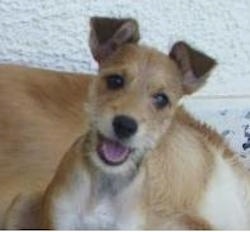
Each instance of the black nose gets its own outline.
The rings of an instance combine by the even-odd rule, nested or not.
[[[128,138],[136,133],[138,127],[137,123],[133,118],[123,115],[118,115],[120,116],[116,116],[113,121],[113,126],[115,133],[118,138],[123,139]]]

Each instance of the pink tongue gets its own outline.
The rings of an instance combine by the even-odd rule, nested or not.
[[[99,153],[105,161],[116,164],[121,162],[125,160],[127,157],[129,153],[129,148],[126,147],[122,145],[117,142],[106,139],[103,139],[100,144],[99,149]]]

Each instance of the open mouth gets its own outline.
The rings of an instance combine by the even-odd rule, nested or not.
[[[132,149],[124,145],[119,142],[105,137],[101,135],[98,136],[97,152],[99,156],[106,164],[116,166],[114,165],[119,165],[126,161],[129,155],[132,151]]]

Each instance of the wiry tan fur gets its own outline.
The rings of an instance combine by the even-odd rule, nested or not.
[[[90,80],[85,76],[30,69],[11,67],[4,67],[0,69],[4,82],[0,96],[1,111],[0,122],[6,121],[10,125],[0,132],[14,130],[2,136],[1,147],[7,147],[1,151],[1,181],[7,185],[1,185],[1,208],[5,213],[3,225],[7,228],[83,229],[224,229],[228,227],[241,229],[250,228],[249,211],[249,175],[217,133],[193,118],[178,103],[182,96],[199,88],[203,83],[200,78],[211,69],[208,58],[181,43],[173,49],[170,57],[153,49],[133,43],[127,44],[125,38],[121,44],[115,40],[117,46],[111,46],[113,40],[109,40],[108,47],[102,47],[100,55],[97,40],[91,45],[95,47],[95,56],[99,58],[100,69],[99,76]],[[139,126],[138,131],[126,144],[135,148],[126,161],[118,166],[112,167],[102,162],[97,155],[96,146],[98,138],[97,133],[113,138],[112,119],[119,114],[129,115],[137,120]],[[107,90],[106,77],[113,73],[125,76],[126,87],[118,91]],[[152,95],[162,90],[169,96],[170,102],[164,109],[156,109],[152,103]],[[133,30],[126,30],[131,24],[125,24],[121,34],[115,34],[116,39],[123,35],[128,41]],[[55,174],[55,169],[59,160],[67,150]],[[208,60],[197,66],[197,58]],[[236,220],[228,220],[232,214]],[[10,75],[16,79],[12,83]],[[103,58],[104,50],[108,57]],[[13,114],[6,114],[12,110]],[[195,64],[189,64],[195,60]]]
[[[217,166],[217,158],[221,157],[236,174],[239,180],[246,178],[245,183],[246,189],[248,184],[248,174],[242,168],[233,154],[218,134],[207,126],[195,120],[181,107],[175,108],[183,93],[180,87],[180,75],[173,61],[169,60],[154,50],[148,48],[129,45],[122,49],[102,67],[101,76],[94,85],[94,94],[91,99],[95,109],[92,115],[93,119],[97,125],[105,118],[112,119],[115,114],[128,114],[137,118],[141,127],[145,126],[146,130],[152,137],[152,144],[156,144],[153,150],[149,149],[141,165],[138,169],[138,174],[128,187],[115,197],[110,193],[116,215],[113,223],[105,225],[95,224],[92,228],[109,228],[128,229],[208,229],[217,228],[217,224],[201,215],[201,204],[206,196],[207,189]],[[43,210],[43,228],[71,228],[76,229],[89,227],[84,218],[93,212],[98,205],[100,198],[96,194],[100,181],[96,175],[96,169],[112,173],[117,168],[105,167],[96,160],[90,159],[97,156],[91,145],[92,136],[81,139],[70,149],[61,165],[55,178],[49,187],[44,199]],[[125,74],[131,84],[131,88],[115,93],[111,93],[106,90],[104,77],[110,73],[116,72],[121,73],[123,69]],[[151,93],[163,87],[170,96],[171,104],[167,109],[158,112],[146,103]],[[81,201],[81,208],[76,219],[67,221],[74,211],[70,206],[63,206],[61,199],[66,203],[70,199],[75,199],[77,203]],[[71,178],[81,172],[83,193],[74,189],[82,188]],[[125,165],[114,174],[126,176],[129,168]],[[141,137],[139,146],[145,143]],[[109,121],[105,121],[104,125],[109,125]],[[63,215],[64,220],[59,219]],[[161,137],[157,138],[160,133]]]

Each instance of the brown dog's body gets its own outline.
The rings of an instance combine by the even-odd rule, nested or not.
[[[88,77],[37,70],[4,67],[6,78],[2,88],[6,91],[1,98],[4,111],[0,120],[9,123],[16,133],[4,133],[2,142],[10,150],[15,137],[20,145],[18,152],[11,152],[7,149],[1,151],[1,180],[6,184],[1,194],[3,209],[8,207],[4,222],[6,228],[96,229],[249,229],[249,176],[217,133],[202,125],[186,113],[178,104],[183,95],[195,92],[205,81],[205,76],[215,64],[214,60],[184,43],[177,43],[172,49],[169,56],[147,47],[137,45],[138,33],[135,22],[130,20],[93,19],[92,23],[91,44],[92,53],[100,65],[100,76],[91,80]],[[50,181],[58,161],[69,146],[70,148],[59,166],[54,178]],[[105,29],[104,38],[98,36],[102,27],[106,28],[112,23],[109,34]],[[11,96],[19,105],[6,105]],[[19,194],[31,192],[32,198],[26,195],[13,198]],[[7,112],[11,110],[18,112],[7,118]],[[17,79],[8,85],[11,75]],[[27,82],[28,76],[32,76],[33,81]],[[39,190],[38,196],[32,193]],[[48,189],[43,192],[49,182]],[[25,185],[31,185],[27,190]]]
[[[83,114],[84,108],[84,103],[88,89],[89,82],[92,80],[89,75],[82,75],[35,69],[16,66],[0,65],[0,72],[0,161],[0,223],[2,220],[2,214],[9,205],[13,198],[20,194],[37,191],[45,188],[52,177],[61,158],[68,148],[85,130],[87,115]]]

